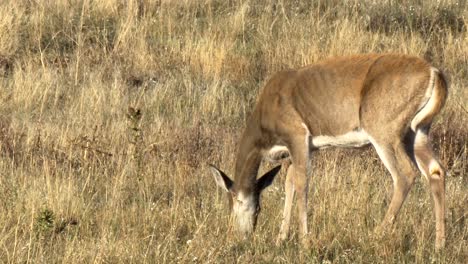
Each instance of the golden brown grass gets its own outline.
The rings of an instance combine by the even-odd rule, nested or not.
[[[226,263],[255,261],[261,263],[414,263],[465,263],[468,258],[468,230],[466,223],[468,202],[467,153],[468,127],[468,63],[467,6],[465,1],[405,1],[405,5],[390,1],[228,1],[221,0],[47,1],[7,0],[0,3],[0,258],[4,263],[87,263],[91,262],[174,263]],[[384,238],[374,238],[372,231],[382,218],[391,194],[391,178],[371,148],[360,150],[328,150],[316,154],[311,183],[310,224],[314,246],[308,251],[298,245],[295,229],[289,242],[280,247],[273,246],[281,219],[284,173],[263,196],[263,209],[253,241],[238,241],[228,230],[228,216],[223,193],[217,189],[205,165],[210,161],[231,172],[238,139],[260,89],[270,75],[281,69],[305,65],[329,56],[368,52],[401,52],[425,57],[448,74],[451,82],[450,95],[445,108],[433,126],[434,145],[449,173],[447,180],[447,248],[439,254],[433,250],[435,232],[431,196],[423,179],[417,181],[398,219],[393,232]]]

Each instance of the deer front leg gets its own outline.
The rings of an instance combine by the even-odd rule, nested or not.
[[[297,194],[298,210],[298,216],[301,240],[303,246],[310,247],[310,243],[308,227],[307,205],[308,195],[308,178],[310,167],[310,148],[311,136],[307,128],[303,123],[304,133],[295,136],[291,145],[291,156],[294,169],[293,180],[294,187]]]
[[[287,239],[289,232],[290,225],[290,221],[292,205],[294,197],[294,187],[293,183],[294,171],[294,166],[290,165],[288,169],[285,184],[285,204],[283,214],[283,218],[279,235],[276,243],[278,245],[286,239]]]
[[[295,175],[294,186],[296,190],[297,194],[298,210],[298,216],[299,224],[301,239],[302,244],[306,247],[309,247],[310,245],[308,226],[307,206],[308,194],[308,177],[307,179],[305,168],[303,170],[297,169]]]

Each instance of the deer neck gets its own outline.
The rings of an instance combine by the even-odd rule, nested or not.
[[[259,168],[262,158],[261,146],[260,145],[261,140],[261,136],[258,128],[256,123],[249,122],[249,124],[243,134],[240,142],[239,149],[237,154],[235,172],[235,190],[240,191],[246,193],[251,193],[255,191],[256,184],[256,180]]]

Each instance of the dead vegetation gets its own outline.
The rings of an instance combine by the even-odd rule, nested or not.
[[[0,171],[0,259],[5,262],[55,262],[218,263],[222,262],[309,263],[464,263],[468,257],[467,205],[468,67],[467,7],[465,1],[450,0],[444,1],[281,1],[167,0],[41,1],[20,0],[0,2]],[[318,153],[314,161],[314,174],[311,181],[310,222],[314,244],[313,249],[305,250],[298,245],[296,233],[283,247],[275,247],[273,241],[278,233],[284,196],[283,192],[284,172],[263,196],[263,207],[255,240],[237,241],[229,229],[224,193],[217,189],[206,167],[207,163],[222,164],[231,172],[238,139],[260,89],[270,74],[282,69],[302,66],[330,56],[363,52],[398,52],[425,56],[449,76],[451,85],[449,99],[444,110],[432,127],[435,148],[449,173],[447,181],[447,249],[439,254],[433,253],[434,228],[431,199],[425,180],[418,179],[397,221],[394,232],[382,239],[375,238],[371,231],[382,218],[392,190],[390,177],[372,149],[356,150],[328,150]]]

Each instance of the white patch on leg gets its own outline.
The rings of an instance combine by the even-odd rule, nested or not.
[[[280,145],[276,145],[272,147],[272,148],[265,151],[264,152],[263,156],[269,160],[271,162],[275,162],[286,158],[290,156],[288,148],[285,146]]]
[[[434,178],[433,174],[434,175],[437,175],[437,178],[440,178],[440,173],[442,173],[442,170],[440,165],[436,160],[432,159],[430,162],[429,167],[429,172],[431,177]]]
[[[254,228],[254,223],[255,221],[257,204],[255,204],[255,200],[253,195],[245,195],[243,192],[239,192],[236,197],[236,199],[233,204],[233,211],[236,218],[238,230],[244,234],[252,233]]]
[[[273,146],[268,152],[268,155],[275,155],[276,153],[283,152],[287,152],[289,151],[287,147],[279,145],[277,145]]]

